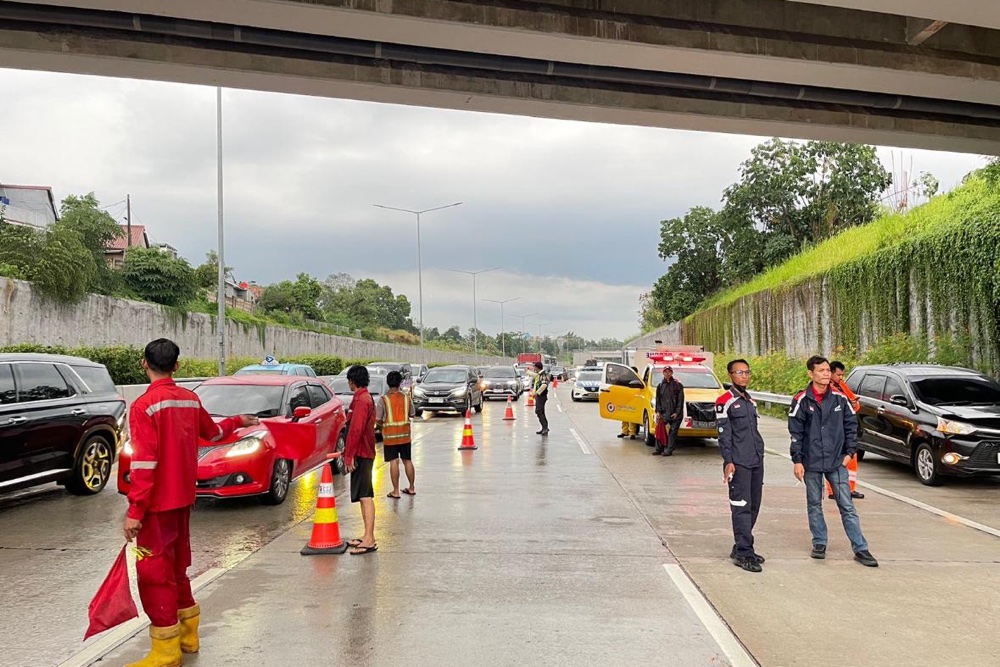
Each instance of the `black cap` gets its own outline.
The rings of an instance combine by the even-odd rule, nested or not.
[[[540,370],[543,369],[543,364],[540,362],[537,361],[533,364],[535,368]]]

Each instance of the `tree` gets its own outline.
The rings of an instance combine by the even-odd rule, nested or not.
[[[71,230],[78,234],[84,249],[91,256],[93,269],[87,272],[91,275],[90,283],[84,286],[84,290],[105,294],[113,293],[117,284],[113,270],[107,264],[105,253],[115,240],[123,237],[124,232],[107,211],[101,209],[99,201],[92,192],[82,196],[70,195],[62,201],[60,209],[60,219],[53,226]]]
[[[197,280],[195,271],[186,260],[172,257],[154,248],[131,248],[126,253],[122,275],[127,286],[143,299],[169,306],[182,306],[188,303],[197,295]]]
[[[405,295],[395,295],[388,285],[382,285],[371,279],[356,280],[347,274],[340,273],[329,277],[322,285],[319,301],[327,315],[335,319],[345,319],[361,326],[382,327],[407,331],[411,333],[420,333],[410,318],[411,304]]]
[[[323,319],[323,314],[319,306],[320,300],[323,293],[323,285],[307,273],[299,273],[294,281],[285,280],[268,286],[263,289],[258,305],[266,313],[279,313],[317,320]]]
[[[460,327],[457,325],[453,325],[443,332],[440,337],[444,341],[456,344],[462,344],[463,342]]]
[[[218,280],[218,255],[214,250],[206,253],[206,260],[195,269],[198,287],[204,289],[209,289],[217,286]],[[232,267],[225,267],[226,276],[232,272]]]

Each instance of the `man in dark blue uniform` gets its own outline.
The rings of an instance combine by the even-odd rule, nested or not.
[[[755,552],[753,530],[760,511],[764,470],[764,441],[759,431],[756,402],[750,396],[747,389],[751,374],[749,364],[743,358],[729,361],[727,368],[731,382],[731,389],[720,396],[716,403],[716,418],[718,429],[720,451],[724,461],[724,478],[729,488],[729,496],[735,545],[730,555],[735,565],[749,572],[761,572],[765,559]]]

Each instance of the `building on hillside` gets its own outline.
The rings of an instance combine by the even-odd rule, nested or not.
[[[151,244],[151,247],[158,249],[161,252],[168,255],[174,259],[177,259],[179,256],[178,250],[170,244],[161,242],[156,242]]]
[[[112,269],[121,269],[124,264],[125,251],[129,248],[150,248],[151,246],[145,227],[141,225],[134,224],[130,226],[131,230],[131,239],[128,238],[128,231],[129,227],[125,225],[121,225],[121,235],[114,239],[109,248],[105,249],[105,257]]]
[[[255,313],[259,299],[261,288],[252,282],[236,281],[232,275],[227,275],[226,280],[226,287],[225,291],[227,307],[235,308],[250,313]],[[217,289],[209,291],[206,296],[207,300],[213,303],[217,303]]]
[[[59,219],[51,187],[45,186],[12,185],[0,184],[0,208],[3,212],[3,217],[6,222],[13,224],[42,229],[54,223]]]

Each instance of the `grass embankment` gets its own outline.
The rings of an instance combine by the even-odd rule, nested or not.
[[[750,281],[723,291],[708,299],[698,311],[730,304],[749,294],[793,286],[813,277],[828,273],[835,268],[885,249],[912,242],[918,238],[937,233],[988,212],[989,207],[995,206],[995,197],[986,191],[988,185],[978,180],[973,180],[949,193],[937,197],[905,214],[895,213],[886,214],[870,224],[851,228],[792,257],[785,262],[766,271]],[[955,216],[955,208],[966,209],[966,215]]]

